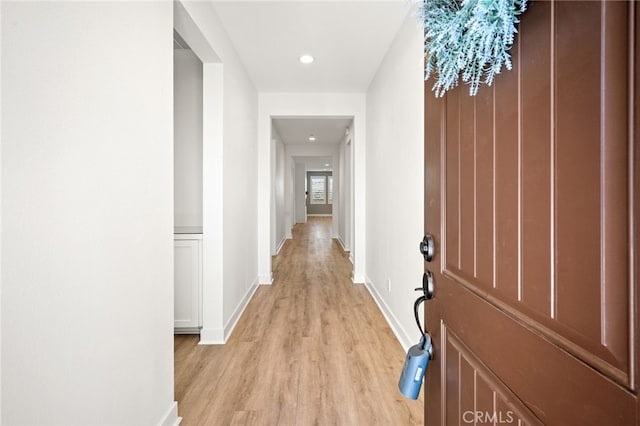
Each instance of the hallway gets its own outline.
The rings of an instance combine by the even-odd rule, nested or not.
[[[423,425],[423,399],[412,401],[405,399],[396,388],[404,357],[402,349],[365,287],[350,281],[351,266],[347,255],[331,237],[331,218],[313,217],[306,224],[294,226],[292,240],[287,241],[279,255],[274,258],[273,268],[275,279],[272,286],[259,287],[226,345],[197,346],[198,336],[175,336],[175,393],[183,426],[196,425],[326,425]]]

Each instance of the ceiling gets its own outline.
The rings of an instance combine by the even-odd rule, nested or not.
[[[331,157],[294,157],[295,163],[304,163],[306,167],[306,171],[333,171],[333,166]]]
[[[293,144],[339,144],[344,138],[346,129],[354,119],[350,118],[334,118],[318,117],[314,118],[302,117],[294,118],[274,118],[272,122],[275,129],[281,138],[284,144],[288,145]],[[313,135],[317,139],[313,142],[309,141],[309,135]]]
[[[284,0],[280,1],[212,0],[213,5],[227,34],[254,84],[259,92],[312,93],[362,93],[366,91],[403,22],[413,8],[409,0]],[[307,138],[313,133],[317,144],[339,144],[353,118],[335,118],[274,118],[273,124],[285,144],[311,143]],[[314,63],[306,65],[299,62],[299,56],[310,53],[315,59]],[[322,170],[331,159],[319,159],[311,168]]]
[[[408,0],[391,0],[365,1],[361,0],[323,1],[295,0],[277,1],[213,0],[213,4],[221,22],[258,91],[265,92],[366,92],[383,58],[412,6]],[[315,63],[305,65],[299,62],[299,57],[307,53],[315,57]]]

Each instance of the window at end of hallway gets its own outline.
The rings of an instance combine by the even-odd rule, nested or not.
[[[326,189],[325,176],[311,176],[311,197],[310,204],[326,204]]]

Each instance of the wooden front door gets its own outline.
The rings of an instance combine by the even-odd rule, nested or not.
[[[625,425],[638,424],[638,319],[637,256],[639,219],[640,155],[637,148],[638,116],[638,5],[622,1],[534,1],[522,18],[512,53],[514,68],[499,75],[493,87],[483,87],[475,98],[462,86],[440,99],[434,98],[429,80],[425,88],[425,231],[435,236],[436,257],[425,265],[435,279],[435,298],[425,303],[427,328],[434,340],[434,355],[425,379],[425,419],[427,425],[477,424]]]

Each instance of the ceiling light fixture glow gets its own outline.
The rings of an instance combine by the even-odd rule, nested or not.
[[[304,64],[310,64],[314,62],[314,57],[308,54],[305,54],[299,57],[299,61]]]
[[[312,142],[315,141],[316,141],[316,137],[312,135],[310,135],[308,139],[308,140]]]

